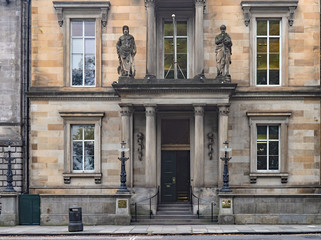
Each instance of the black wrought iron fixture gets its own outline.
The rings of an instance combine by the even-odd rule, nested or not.
[[[126,175],[125,162],[130,158],[126,158],[124,153],[129,151],[129,148],[125,148],[126,144],[123,140],[121,143],[121,148],[117,151],[121,152],[121,156],[122,157],[118,158],[121,162],[121,169],[120,180],[121,182],[120,187],[117,191],[117,193],[127,193],[130,191],[127,189],[126,182]]]
[[[225,148],[223,148],[220,150],[225,152],[225,156],[221,158],[220,159],[224,161],[223,181],[223,186],[220,191],[221,192],[232,192],[232,191],[229,186],[229,176],[228,163],[231,158],[232,157],[228,157],[227,154],[229,151],[230,153],[232,149],[227,147],[228,146],[228,142],[226,141],[222,144],[225,144]]]
[[[10,140],[8,142],[8,157],[4,159],[8,161],[8,170],[6,175],[7,177],[7,185],[5,190],[3,191],[6,192],[16,192],[12,185],[13,179],[12,167],[11,165],[13,158],[11,156],[11,144],[12,144]]]

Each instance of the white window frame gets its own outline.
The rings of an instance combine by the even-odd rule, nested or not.
[[[259,1],[256,0],[252,1],[242,1],[241,5],[244,15],[244,21],[246,26],[249,26],[250,40],[250,86],[263,87],[271,87],[288,86],[288,69],[289,55],[288,51],[289,45],[288,41],[289,37],[289,27],[292,27],[295,17],[294,12],[298,5],[298,0],[288,1]],[[256,85],[256,53],[256,35],[257,37],[256,28],[256,19],[280,19],[281,23],[281,29],[280,36],[281,34],[280,51],[280,85]]]
[[[281,158],[280,157],[281,150],[280,148],[281,146],[280,141],[281,143],[280,134],[281,136],[280,131],[281,130],[280,125],[274,125],[268,124],[270,125],[264,124],[257,124],[256,127],[261,126],[266,126],[267,128],[267,140],[266,138],[267,146],[267,169],[265,170],[261,170],[257,169],[257,172],[268,173],[279,173],[280,171],[280,162]],[[276,170],[269,170],[269,142],[278,142],[278,169]],[[273,139],[271,140],[269,137],[269,128],[272,126],[277,126],[278,128],[278,138],[277,140]],[[263,141],[261,140],[259,141],[257,137],[256,136],[256,147],[257,147],[258,142]],[[257,156],[256,161],[257,163],[258,157],[258,156]],[[255,135],[257,136],[257,134]]]
[[[156,21],[157,29],[157,34],[156,32],[157,38],[157,78],[163,79],[165,77],[164,72],[164,23],[172,20],[170,10],[168,14],[161,12],[157,14],[157,23]],[[176,14],[176,22],[183,21],[187,21],[187,74],[186,78],[190,78],[190,77],[194,76],[194,66],[193,62],[194,50],[193,52],[194,47],[194,43],[190,40],[194,38],[194,27],[192,22],[194,18],[192,14],[186,13],[178,13],[175,10]]]
[[[84,88],[93,87],[101,87],[102,85],[102,26],[106,28],[108,16],[108,12],[110,8],[110,2],[108,1],[101,2],[95,1],[92,2],[88,1],[81,2],[79,1],[53,1],[53,5],[56,10],[59,25],[62,29],[64,40],[63,38],[64,54],[64,87],[80,87]],[[96,57],[95,86],[72,86],[71,63],[71,22],[73,19],[80,20],[95,19],[96,25]]]
[[[255,77],[255,85],[258,86],[262,87],[267,86],[281,86],[281,78],[283,69],[282,68],[282,53],[281,49],[282,37],[282,22],[280,19],[264,18],[257,18],[255,22],[255,31],[256,35],[255,44],[254,49],[255,47]],[[257,84],[257,39],[260,38],[266,38],[267,40],[267,83],[268,84],[264,85]],[[269,71],[270,67],[269,60],[270,55],[269,50],[269,42],[270,38],[276,38],[278,37],[279,39],[279,84],[274,84],[272,85],[268,82],[270,82]],[[279,34],[278,36],[272,35],[274,36],[270,37],[269,32],[269,22],[272,20],[278,20],[279,22]],[[267,22],[267,35],[262,35],[258,36],[257,33],[257,21],[259,20],[266,20]]]
[[[282,183],[286,183],[288,176],[287,168],[288,164],[288,125],[289,119],[293,113],[290,112],[246,112],[249,119],[250,135],[250,182],[255,184],[258,177],[280,177]],[[279,171],[271,170],[257,170],[257,125],[279,126]]]
[[[64,124],[64,171],[63,175],[65,184],[69,184],[72,177],[81,178],[86,178],[90,177],[95,179],[95,183],[101,183],[102,174],[101,163],[101,153],[102,123],[102,119],[105,115],[104,112],[60,112],[60,116],[63,118]],[[71,125],[94,125],[95,129],[95,135],[94,142],[95,140],[94,153],[95,158],[94,161],[94,171],[73,171],[72,148]]]
[[[97,77],[97,68],[96,70],[97,63],[97,59],[96,55],[97,53],[96,48],[97,50],[97,43],[96,45],[97,39],[96,35],[97,31],[95,31],[95,36],[87,36],[87,38],[84,34],[84,25],[86,21],[92,21],[94,20],[95,24],[95,29],[96,27],[96,23],[95,19],[75,19],[71,19],[70,24],[72,24],[72,22],[81,21],[83,26],[83,34],[84,35],[80,36],[73,37],[71,31],[70,34],[70,57],[69,55],[70,63],[70,86],[75,87],[96,87]],[[73,48],[72,40],[74,39],[81,39],[82,41],[82,45],[83,65],[83,74],[82,85],[73,85],[72,82],[72,70],[73,66],[72,62]],[[85,85],[85,39],[94,39],[95,41],[95,84],[93,85]],[[70,25],[70,31],[72,29]]]

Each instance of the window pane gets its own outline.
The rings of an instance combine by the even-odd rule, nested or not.
[[[177,66],[178,70],[179,72],[179,67],[182,69],[187,69],[187,54],[177,54],[177,62],[179,66],[178,68]]]
[[[167,70],[171,67],[173,70],[174,66],[172,65],[173,63],[173,58],[174,58],[173,54],[165,54],[164,59],[164,69]]]
[[[85,148],[85,156],[94,156],[94,142],[92,141],[88,141],[87,143],[87,140],[84,144]]]
[[[82,157],[77,157],[79,156],[75,157],[74,155],[73,160],[73,170],[83,170],[83,166]]]
[[[185,39],[179,39],[178,37],[177,42],[177,53],[185,53],[186,55],[187,51],[187,41],[186,37]]]
[[[258,156],[257,159],[257,170],[267,170],[267,157],[265,156]]]
[[[257,23],[257,35],[267,35],[267,20],[258,20]]]
[[[77,156],[82,157],[83,153],[82,144],[82,142],[73,142],[73,149],[72,153],[73,151],[73,155],[74,157]]]
[[[83,34],[83,23],[82,21],[78,22],[76,21],[72,21],[71,24],[71,28],[72,36],[82,36]]]
[[[187,36],[187,23],[185,22],[177,22],[177,36]]]
[[[257,73],[257,85],[267,85],[267,71],[265,70],[258,70]]]
[[[95,41],[96,43],[95,39],[85,39],[85,53],[88,54],[95,54]]]
[[[168,70],[165,70],[164,73],[164,78],[169,79],[174,79],[174,70],[170,70],[168,73]]]
[[[168,53],[172,54],[174,51],[173,40],[172,38],[170,39],[164,39],[164,52],[165,54]]]
[[[267,54],[257,54],[257,68],[260,69],[266,69],[267,67]]]
[[[270,126],[269,129],[269,139],[279,139],[279,126]]]
[[[89,126],[85,126],[84,129],[84,136],[85,134],[84,139],[87,140],[94,140],[94,125],[87,125]]]
[[[270,78],[269,85],[279,85],[279,70],[270,70],[269,73],[270,74],[269,77]]]
[[[270,38],[269,41],[269,52],[272,53],[279,53],[279,38]]]
[[[82,85],[83,75],[83,58],[81,54],[73,54],[72,57],[72,85]]]
[[[266,53],[267,51],[267,39],[265,38],[258,38],[257,41],[257,52],[260,53]]]
[[[280,31],[279,33],[280,27],[280,21],[278,20],[270,20],[269,23],[269,35],[280,35]]]
[[[279,168],[279,157],[277,156],[270,156],[269,159],[269,170],[278,170]]]
[[[164,25],[164,36],[173,36],[173,26],[172,22],[165,22]]]
[[[87,55],[85,59],[85,85],[90,86],[94,86],[95,84],[95,59],[94,55]]]
[[[72,39],[72,53],[83,53],[83,40],[81,39]]]
[[[84,170],[94,170],[94,157],[92,156],[86,156],[85,159],[85,165]]]
[[[279,142],[277,141],[270,141],[269,144],[269,153],[270,157],[271,155],[278,156],[279,150]]]
[[[83,128],[81,126],[77,125],[72,125],[71,130],[72,140],[82,140],[83,138]]]
[[[258,157],[260,155],[267,155],[267,142],[258,142],[257,145],[257,153]]]
[[[270,54],[269,64],[269,68],[271,69],[275,68],[273,69],[278,69],[279,67],[279,54]]]
[[[267,139],[267,126],[257,126],[257,139],[265,139],[263,140]]]
[[[186,80],[187,76],[187,72],[186,69],[182,69],[182,73],[181,71],[178,71],[178,79],[184,79],[185,78]]]
[[[85,36],[95,36],[95,22],[93,21],[87,21],[83,24],[85,25]]]

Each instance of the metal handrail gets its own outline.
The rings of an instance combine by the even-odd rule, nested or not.
[[[155,194],[151,197],[141,200],[137,202],[135,202],[135,220],[137,223],[137,203],[143,202],[147,200],[149,200],[149,210],[150,220],[152,216],[152,212],[151,207],[152,203],[151,203],[153,198],[157,196],[157,204],[158,206],[159,198],[159,187],[158,185],[157,190],[156,194]]]
[[[193,193],[192,186],[190,186],[190,191],[191,207],[192,213],[193,211],[193,198],[194,196],[197,200],[198,210],[197,209],[198,220],[200,217],[200,212],[199,208],[200,204],[200,200],[210,203],[211,203],[211,222],[214,222],[214,206],[216,205],[214,201],[209,201],[205,199],[201,198],[197,196]]]

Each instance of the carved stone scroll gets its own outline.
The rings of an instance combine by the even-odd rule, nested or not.
[[[138,150],[138,158],[141,162],[143,158],[143,152],[144,146],[143,142],[144,138],[144,134],[140,132],[140,133],[137,134],[137,139],[138,147],[137,152]]]

